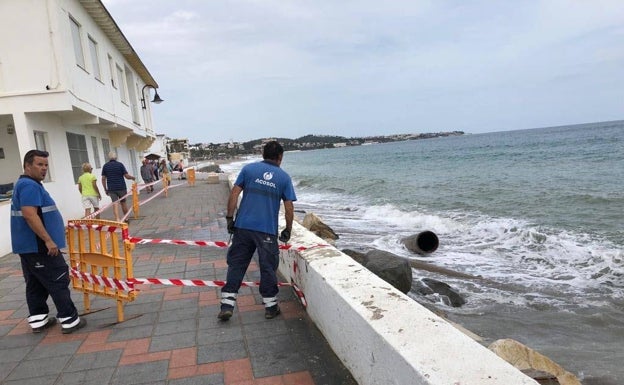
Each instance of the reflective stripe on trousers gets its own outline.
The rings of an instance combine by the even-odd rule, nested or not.
[[[223,292],[221,294],[221,303],[222,307],[224,305],[229,307],[233,307],[236,305],[236,301],[237,293],[233,293]]]
[[[44,326],[48,323],[49,319],[48,318],[48,314],[38,314],[36,315],[32,315],[27,318],[28,321],[31,328],[36,329]]]
[[[263,298],[263,302],[265,306],[265,308],[269,308],[277,305],[277,297],[266,297],[268,298]]]
[[[71,317],[59,318],[59,320],[63,329],[71,328],[77,325],[80,321],[79,315],[75,314],[77,315]]]

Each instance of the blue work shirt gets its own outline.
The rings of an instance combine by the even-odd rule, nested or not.
[[[22,213],[22,207],[27,206],[37,207],[37,212],[43,223],[46,230],[59,249],[64,248],[66,245],[64,221],[54,201],[44,187],[43,184],[28,176],[22,175],[15,184],[11,204],[11,231],[12,251],[14,254],[37,253],[47,253],[47,249],[44,241],[35,234],[26,221]]]
[[[266,160],[249,164],[243,167],[238,176],[235,184],[243,189],[243,196],[236,216],[235,227],[276,235],[278,231],[278,218],[281,200],[288,201],[297,201],[290,176],[274,163]]]

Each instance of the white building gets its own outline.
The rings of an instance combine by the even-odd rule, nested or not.
[[[167,145],[169,138],[164,134],[156,134],[156,138],[147,151],[147,155],[154,155],[158,156],[162,159],[167,159]]]
[[[23,170],[22,161],[26,152],[35,148],[49,151],[49,174],[44,183],[59,207],[65,219],[80,218],[84,211],[76,184],[83,162],[91,162],[100,186],[100,172],[110,150],[116,151],[120,160],[132,175],[139,175],[138,169],[140,160],[155,138],[151,114],[150,88],[157,89],[158,85],[100,0],[1,0],[0,8],[0,185],[15,182]],[[0,257],[11,251],[9,226],[10,201],[1,201],[0,207],[0,249]],[[104,196],[101,205],[109,203],[110,199]]]

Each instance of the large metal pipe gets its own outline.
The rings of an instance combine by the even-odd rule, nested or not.
[[[427,230],[411,236],[401,239],[407,249],[415,253],[422,254],[426,254],[434,252],[438,248],[439,244],[439,240],[436,234],[431,231]]]

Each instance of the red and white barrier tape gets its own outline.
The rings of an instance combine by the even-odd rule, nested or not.
[[[281,244],[279,247],[280,250],[291,250],[300,251],[298,252],[304,251],[315,248],[324,247],[330,247],[330,245],[326,244],[317,244],[308,246],[304,246],[302,245],[298,246],[291,244]]]
[[[307,308],[307,302],[305,298],[304,294],[294,282],[291,278],[291,286],[292,286],[295,293],[304,307],[305,308]]]
[[[229,243],[224,241],[210,241],[200,240],[196,241],[188,240],[162,239],[154,239],[134,237],[127,237],[129,242],[137,244],[164,244],[181,245],[204,246],[210,246],[222,248],[226,248],[229,247]],[[303,251],[319,247],[326,247],[331,246],[326,244],[319,244],[308,246],[304,246],[302,245],[298,246],[291,244],[279,244],[279,250],[290,250]]]
[[[182,245],[205,246],[212,246],[222,248],[226,248],[229,246],[227,242],[221,241],[204,241],[200,240],[198,241],[182,240],[160,239],[150,239],[144,238],[130,237],[127,238],[129,242],[137,244],[167,244]]]
[[[88,229],[90,228],[99,231],[109,232],[113,232],[122,231],[122,227],[120,226],[101,225],[91,224],[84,224],[72,222],[68,222],[67,227],[81,229]]]
[[[187,240],[165,239],[151,239],[147,238],[131,237],[125,231],[124,233],[121,226],[86,224],[68,222],[68,227],[82,229],[86,229],[91,228],[98,231],[114,232],[121,231],[124,239],[127,239],[130,243],[139,244],[159,244],[182,245],[200,246],[207,247],[209,246],[221,248],[225,248],[229,247],[229,243],[224,241]],[[279,250],[294,250],[300,252],[314,248],[331,246],[326,244],[319,244],[307,246],[300,245],[298,246],[291,244],[279,244]]]
[[[73,277],[95,284],[125,291],[130,291],[134,290],[134,286],[140,284],[154,284],[180,286],[191,286],[198,287],[202,286],[209,287],[223,287],[226,281],[218,280],[177,279],[145,278],[128,278],[124,281],[113,278],[100,276],[83,272],[71,267],[70,272]],[[240,286],[251,287],[259,287],[261,282],[242,282]],[[277,286],[293,286],[293,284],[279,282]]]
[[[152,186],[158,183],[162,182],[162,179],[159,179],[155,181],[149,183],[137,184],[137,187],[139,191],[144,187],[147,187]]]
[[[82,272],[74,268],[71,268],[70,271],[71,276],[90,283],[95,284],[113,289],[123,290],[124,291],[129,292],[134,290],[134,284],[126,281],[122,281],[114,278],[100,276],[88,273]]]
[[[84,217],[84,219],[93,219],[114,204],[114,202],[111,202],[103,207],[87,216]],[[137,184],[137,190],[140,191],[145,188],[151,186],[158,184],[163,182],[163,178],[158,180],[150,183],[144,184]],[[165,189],[162,189],[154,196],[140,203],[140,205],[148,202],[152,200],[156,196],[160,194]],[[172,188],[184,185],[186,183],[182,183],[178,184],[170,184],[167,188]],[[132,189],[125,195],[119,199],[125,199],[132,195]],[[122,221],[125,221],[129,215],[130,210],[123,218]]]
[[[70,273],[72,277],[88,282],[95,285],[104,286],[112,289],[116,289],[128,292],[134,291],[137,284],[155,284],[181,286],[192,286],[196,287],[200,286],[209,287],[223,287],[226,281],[216,280],[211,281],[190,279],[170,279],[148,278],[129,278],[125,281],[82,272],[74,268],[70,268]],[[307,302],[303,293],[291,278],[291,283],[284,283],[278,282],[277,286],[291,286],[304,307],[307,307]],[[242,282],[240,286],[253,287],[259,287],[260,282]]]
[[[112,202],[102,207],[97,211],[94,212],[89,215],[84,217],[84,219],[93,219],[98,215],[102,213],[102,212],[115,204],[115,202]],[[119,200],[125,199],[132,194],[132,190],[130,190],[127,194],[120,198]]]
[[[154,199],[158,196],[165,192],[164,188],[155,193],[154,195],[147,199],[139,202],[139,206],[141,206],[149,202]],[[121,221],[126,221],[131,214],[132,214],[132,210],[128,210],[128,211],[121,219]],[[170,184],[167,188],[169,189],[180,186],[184,185],[184,183],[174,185]],[[155,182],[153,182],[149,185],[160,182],[162,179]]]

